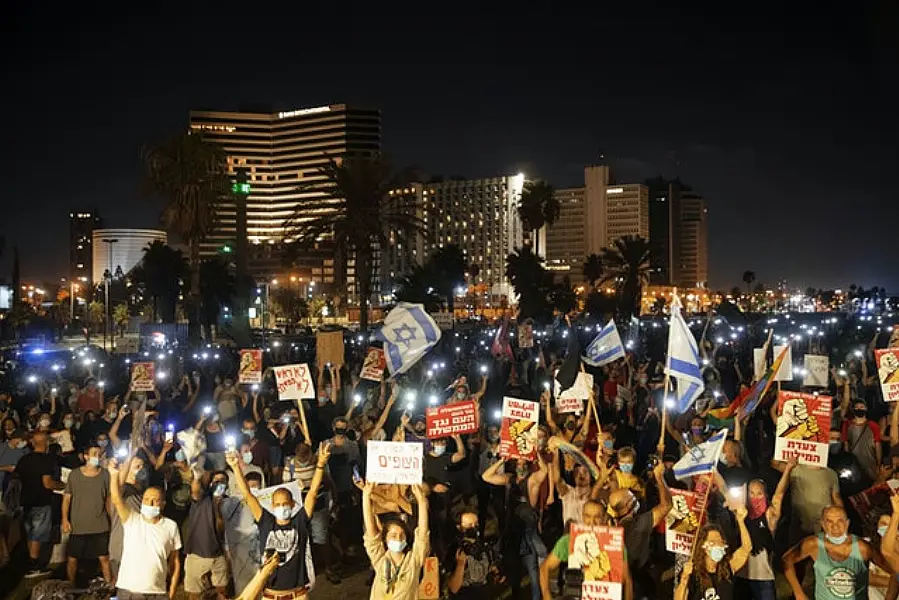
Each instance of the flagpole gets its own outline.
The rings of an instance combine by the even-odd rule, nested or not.
[[[657,448],[658,452],[663,455],[664,453],[664,439],[666,434],[668,414],[667,399],[668,401],[668,392],[670,380],[670,375],[666,371],[664,378],[663,386],[662,419],[660,436]]]

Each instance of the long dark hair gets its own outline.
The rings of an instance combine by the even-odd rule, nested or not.
[[[718,533],[721,538],[726,541],[726,537],[719,526],[712,524],[707,524],[698,532],[691,559],[693,564],[693,575],[699,582],[703,589],[713,586],[708,570],[704,567],[706,563],[705,558],[706,551],[703,547],[708,537],[709,533],[713,531]],[[730,560],[732,553],[728,547],[723,559],[717,564],[716,575],[719,580],[730,580],[732,573],[730,566]]]

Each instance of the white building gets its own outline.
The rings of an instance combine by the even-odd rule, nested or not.
[[[151,243],[155,241],[167,242],[167,236],[165,231],[152,229],[94,229],[92,235],[92,276],[94,284],[102,282],[104,273],[108,269],[113,276],[119,268],[125,275],[141,262],[144,254],[144,249]]]

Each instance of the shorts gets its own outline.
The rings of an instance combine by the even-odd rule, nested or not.
[[[276,467],[275,468],[283,466],[283,453],[280,445],[274,445],[269,447],[269,461],[272,467]]]
[[[330,513],[326,505],[321,509],[314,510],[310,523],[310,537],[313,544],[320,545],[328,544],[328,529],[330,517]]]
[[[71,534],[66,548],[66,556],[69,558],[82,559],[96,559],[100,557],[107,557],[109,554],[109,532],[89,534]]]
[[[188,554],[184,565],[184,590],[190,594],[200,594],[205,590],[202,579],[206,573],[211,573],[211,579],[213,587],[227,587],[229,580],[227,559],[223,556],[212,558],[205,558],[192,554]]]
[[[26,535],[28,541],[45,543],[50,542],[53,528],[52,517],[52,510],[50,506],[29,507],[24,514],[24,524]]]
[[[118,600],[168,600],[168,595],[164,593],[159,594],[149,593],[138,593],[118,588],[117,591],[117,596]]]

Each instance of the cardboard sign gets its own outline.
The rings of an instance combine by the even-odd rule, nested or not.
[[[432,439],[478,432],[478,410],[474,401],[465,401],[437,407],[430,407],[426,409],[427,438]]]
[[[673,504],[672,508],[666,516],[665,523],[665,538],[666,550],[680,554],[691,555],[695,536],[701,525],[700,520],[703,516],[702,505],[704,498],[700,493],[671,488],[670,490]]]
[[[539,420],[540,403],[511,397],[504,397],[502,411],[501,435],[499,452],[501,456],[507,459],[514,458],[534,459],[537,449],[537,435]]]
[[[806,371],[803,381],[803,385],[809,387],[828,387],[829,356],[806,354],[804,357],[804,364]]]
[[[554,394],[558,400],[570,399],[583,400],[588,399],[593,388],[593,375],[583,372],[578,372],[574,385],[567,389],[561,392],[561,387],[558,381],[554,379]]]
[[[344,364],[344,340],[342,331],[319,331],[316,336],[317,347],[316,360],[318,365],[330,364],[341,368]]]
[[[383,374],[386,367],[386,358],[383,349],[375,347],[369,347],[360,373],[360,378],[379,382],[383,380]]]
[[[519,348],[530,348],[534,347],[533,325],[529,323],[518,325],[518,344]]]
[[[582,569],[583,577],[581,598],[591,600],[620,600],[623,596],[624,568],[624,530],[620,527],[608,527],[604,526],[590,527],[572,523],[570,529],[568,569]]]
[[[753,351],[754,381],[759,381],[764,375],[767,369],[767,363],[765,351],[765,348],[754,348]]]
[[[152,362],[137,362],[132,364],[131,371],[131,391],[140,392],[145,392],[154,390],[155,386],[155,364]]]
[[[808,394],[788,391],[781,391],[778,398],[778,412],[774,459],[786,462],[795,455],[801,465],[827,466],[829,434],[831,421],[832,399],[828,396]]]
[[[315,398],[315,391],[311,374],[306,363],[281,366],[277,366],[273,368],[278,389],[279,398],[282,400],[298,400]]]
[[[891,501],[891,497],[899,493],[899,480],[891,479],[884,483],[873,486],[851,497],[850,502],[858,514],[864,517],[870,514],[876,514],[878,518],[883,514],[889,514],[892,512]]]
[[[421,484],[423,471],[423,444],[415,442],[393,442],[367,441],[366,480],[374,483],[395,484]]]
[[[418,596],[419,600],[438,600],[440,597],[439,574],[439,562],[436,556],[426,557],[423,567],[423,575],[420,583]]]
[[[891,402],[899,401],[899,348],[884,349],[876,350],[875,355],[878,371],[878,378],[880,382],[884,399]]]
[[[787,351],[779,370],[775,374],[774,381],[792,381],[794,377],[793,372],[792,351],[791,346]],[[783,346],[774,346],[774,356],[778,357],[785,347]]]
[[[559,413],[573,413],[580,414],[583,410],[583,400],[569,397],[570,398],[560,398],[556,400],[556,411]]]
[[[240,352],[240,358],[238,374],[238,382],[242,384],[253,384],[262,382],[262,349],[242,349]]]

